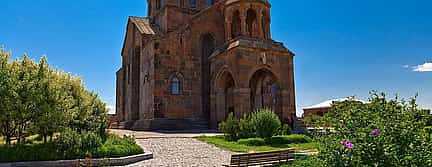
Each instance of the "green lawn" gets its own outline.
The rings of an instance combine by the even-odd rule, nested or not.
[[[318,147],[318,143],[312,142],[313,143],[295,144],[279,144],[275,145],[255,146],[250,146],[242,144],[240,144],[237,142],[231,142],[224,139],[224,136],[217,136],[209,137],[203,136],[201,137],[197,137],[198,140],[211,144],[215,145],[215,146],[229,150],[235,152],[260,152],[271,151],[282,150],[290,148],[294,148],[298,151],[311,150],[316,150]]]

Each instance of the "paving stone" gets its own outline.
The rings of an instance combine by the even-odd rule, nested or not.
[[[152,138],[148,139],[140,139],[136,142],[146,150],[144,151],[149,151],[153,153],[154,158],[150,160],[145,161],[129,165],[126,167],[219,167],[223,165],[228,163],[233,152],[228,151],[221,149],[209,144],[202,142],[192,138]]]

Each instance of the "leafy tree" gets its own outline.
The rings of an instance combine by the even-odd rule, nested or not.
[[[48,136],[52,136],[54,133],[59,132],[66,126],[68,121],[71,119],[69,111],[68,111],[72,103],[71,101],[74,100],[67,94],[67,86],[69,79],[68,74],[63,73],[59,71],[51,70],[48,65],[45,56],[39,61],[38,78],[38,86],[37,90],[38,94],[37,103],[37,118],[34,122],[34,128],[36,132],[42,136],[45,144]]]
[[[35,88],[38,83],[36,78],[37,70],[37,64],[33,61],[26,55],[24,55],[22,60],[16,60],[12,62],[12,70],[14,74],[12,76],[15,80],[13,88],[14,94],[12,107],[16,111],[14,117],[16,119],[17,129],[17,135],[18,143],[21,143],[24,138],[25,133],[30,124],[34,118],[36,113],[36,103],[37,93]]]
[[[26,135],[39,134],[47,143],[47,138],[52,136],[56,133],[61,133],[68,127],[76,131],[80,134],[87,133],[93,133],[98,135],[104,139],[106,136],[107,120],[106,116],[107,112],[106,106],[96,94],[85,89],[85,87],[80,78],[71,75],[60,70],[51,68],[48,64],[45,56],[38,62],[33,61],[25,54],[22,59],[9,61],[10,53],[6,52],[4,48],[0,48],[0,133],[4,137],[7,144],[11,144],[11,138],[16,137],[18,143],[23,143]]]
[[[15,134],[16,130],[16,125],[13,119],[14,115],[15,115],[13,110],[12,109],[10,104],[12,103],[12,95],[13,93],[11,88],[14,84],[12,83],[11,72],[11,68],[9,63],[8,63],[10,55],[10,53],[6,52],[4,48],[0,48],[0,131],[2,136],[4,137],[6,144],[10,145],[11,143],[11,139]]]

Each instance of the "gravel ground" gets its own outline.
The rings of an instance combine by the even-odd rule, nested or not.
[[[154,158],[150,160],[145,161],[134,164],[128,165],[128,167],[219,167],[229,162],[232,152],[227,151],[197,140],[192,138],[153,138],[149,139],[141,139],[137,140],[137,143],[144,148],[145,151],[149,151],[153,153]]]

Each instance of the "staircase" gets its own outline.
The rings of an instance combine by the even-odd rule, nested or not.
[[[148,120],[139,120],[135,121],[131,128],[133,130],[141,131],[146,130],[208,130],[208,122],[204,120],[200,119],[199,120],[181,119],[150,119]]]
[[[294,124],[293,131],[291,132],[298,134],[304,134],[308,135],[310,134],[306,127],[306,126],[303,121],[304,120],[300,118],[296,118],[294,122]]]

